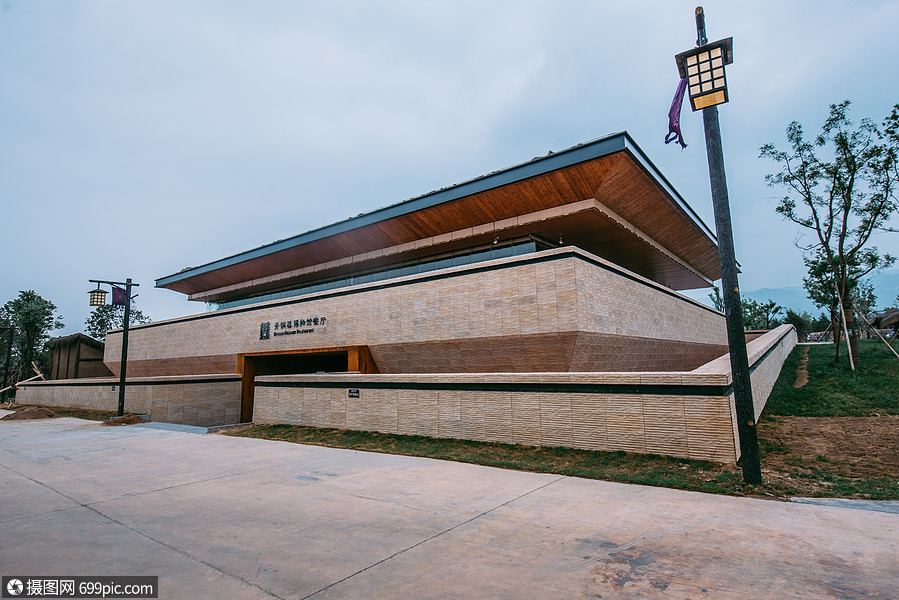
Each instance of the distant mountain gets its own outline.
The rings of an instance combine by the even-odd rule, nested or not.
[[[807,312],[815,316],[821,312],[807,296],[804,288],[800,286],[791,286],[793,287],[771,288],[764,288],[757,290],[742,293],[742,297],[751,299],[761,302],[766,302],[772,300],[781,306],[799,312]]]
[[[766,288],[742,293],[743,297],[749,298],[761,302],[772,300],[781,306],[799,312],[805,311],[815,316],[821,312],[807,296],[803,287],[799,286],[777,288]],[[883,308],[896,307],[896,298],[899,293],[899,269],[892,269],[872,276],[871,280],[875,287],[875,293],[877,297],[877,308]]]

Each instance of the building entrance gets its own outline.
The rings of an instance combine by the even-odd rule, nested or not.
[[[238,355],[238,371],[242,376],[240,422],[246,423],[252,421],[255,383],[255,377],[263,375],[290,375],[295,374],[340,372],[379,373],[377,367],[367,346],[353,346],[349,347],[294,350],[265,353],[250,353]]]

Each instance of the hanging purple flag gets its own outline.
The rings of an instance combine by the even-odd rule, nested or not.
[[[676,140],[684,148],[687,146],[683,139],[680,127],[680,115],[687,82],[686,78],[682,78],[680,82],[668,113],[669,123],[669,131],[664,140],[666,144]]]
[[[116,286],[112,286],[112,305],[124,306],[126,303],[126,290]]]

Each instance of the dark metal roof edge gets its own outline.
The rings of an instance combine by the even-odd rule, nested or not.
[[[324,238],[471,195],[513,183],[617,152],[626,151],[638,161],[649,174],[657,180],[671,197],[711,234],[708,228],[643,152],[628,133],[624,131],[612,134],[559,151],[550,153],[510,167],[491,172],[469,180],[341,221],[202,265],[185,269],[177,273],[157,279],[155,287],[164,287],[182,280]]]

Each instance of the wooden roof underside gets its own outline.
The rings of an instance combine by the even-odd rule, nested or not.
[[[627,150],[613,153],[497,187],[475,193],[324,237],[241,260],[239,255],[224,266],[171,277],[158,281],[158,286],[189,294],[195,299],[226,298],[225,289],[246,293],[247,284],[269,278],[272,289],[286,285],[278,275],[410,243],[472,228],[484,229],[485,225],[590,199],[594,199],[679,260],[673,261],[619,224],[597,215],[582,219],[563,217],[532,225],[530,230],[555,240],[561,235],[565,244],[579,247],[674,289],[689,289],[708,285],[708,281],[720,278],[717,247],[713,239]],[[396,259],[414,258],[414,253]],[[431,247],[432,253],[444,250]],[[275,286],[273,279],[281,279]]]
[[[707,278],[594,198],[578,202],[468,229],[453,232],[375,251],[318,264],[190,295],[191,300],[216,302],[235,297],[255,296],[284,289],[294,289],[308,282],[324,280],[377,269],[382,267],[470,248],[536,235],[552,241],[561,239],[563,244],[584,249],[673,289],[691,289],[709,285]]]

